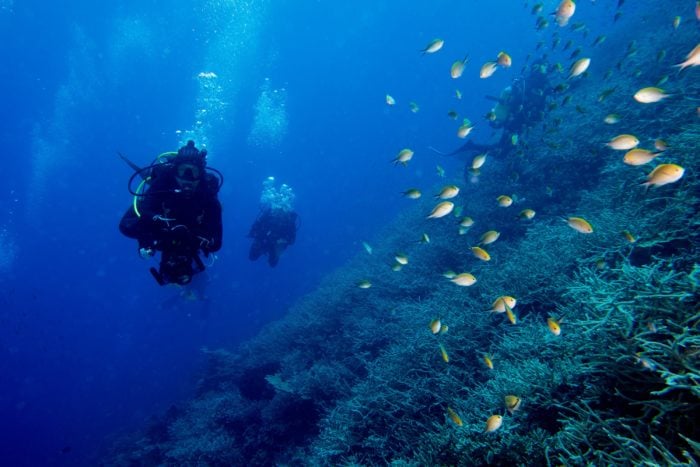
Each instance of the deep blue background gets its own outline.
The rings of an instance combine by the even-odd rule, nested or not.
[[[398,190],[420,185],[429,195],[440,182],[435,167],[440,163],[453,178],[459,175],[463,161],[441,157],[427,150],[428,145],[449,151],[463,143],[455,135],[459,123],[445,117],[452,108],[478,124],[471,138],[484,141],[492,136],[482,117],[493,104],[483,96],[496,95],[514,78],[538,39],[533,17],[522,1],[249,1],[126,1],[122,2],[19,2],[0,11],[0,91],[3,101],[0,131],[0,230],[7,231],[0,255],[16,255],[10,267],[0,271],[0,457],[10,465],[89,462],[117,433],[133,430],[194,390],[201,361],[200,347],[233,347],[276,318],[334,268],[362,250],[361,240],[376,241],[381,227],[409,202],[398,196]],[[137,255],[135,242],[120,236],[116,225],[131,201],[125,185],[131,171],[116,156],[118,150],[144,165],[161,152],[177,149],[181,137],[175,131],[192,129],[200,95],[198,73],[214,71],[226,108],[207,130],[210,164],[223,172],[227,181],[221,193],[225,223],[224,246],[209,274],[210,313],[202,317],[202,302],[181,300],[178,289],[158,287]],[[246,232],[257,214],[262,179],[271,175],[295,188],[302,225],[296,242],[275,269],[248,261]],[[287,131],[279,144],[254,146],[247,142],[264,78],[275,88],[286,88]],[[515,60],[512,70],[500,70],[489,80],[478,79],[479,66],[506,49]],[[417,152],[409,168],[395,167],[388,162],[405,146]],[[450,79],[449,65],[469,53],[471,59],[461,80]],[[445,38],[445,48],[432,56],[418,52],[434,37]],[[591,3],[581,1],[577,20],[596,16]],[[386,92],[398,101],[394,108],[384,104]],[[408,111],[409,100],[421,105],[417,115]],[[453,95],[458,87],[465,97],[459,102]]]

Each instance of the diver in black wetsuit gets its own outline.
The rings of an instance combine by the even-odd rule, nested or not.
[[[298,216],[296,212],[277,208],[267,208],[260,214],[251,227],[248,236],[253,239],[249,254],[249,260],[254,261],[264,254],[268,255],[268,262],[271,267],[275,267],[278,263],[280,256],[284,250],[295,242],[296,236]]]
[[[131,191],[135,196],[133,206],[129,208],[122,218],[119,227],[124,236],[137,239],[141,256],[145,258],[153,256],[157,250],[161,252],[160,269],[151,268],[150,272],[161,286],[170,283],[184,285],[190,282],[193,275],[204,270],[205,266],[199,256],[200,252],[207,256],[221,248],[222,232],[221,205],[217,197],[223,178],[219,172],[206,166],[206,150],[197,150],[193,141],[189,141],[175,153],[166,153],[158,157],[154,163],[142,169],[129,162],[136,170],[129,183],[130,188],[135,177],[139,175],[143,179],[136,191]],[[147,185],[147,190],[141,190]]]

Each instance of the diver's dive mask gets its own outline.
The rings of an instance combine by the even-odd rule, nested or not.
[[[181,162],[176,165],[176,172],[175,177],[178,183],[183,190],[188,191],[194,190],[198,185],[203,171],[200,165],[187,162]]]
[[[177,155],[173,161],[174,162],[176,171],[175,176],[178,183],[183,190],[188,191],[195,190],[202,177],[204,170],[207,152],[205,149],[197,150],[192,139],[187,144],[179,149]]]

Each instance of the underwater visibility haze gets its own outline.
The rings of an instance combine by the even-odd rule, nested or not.
[[[530,0],[458,1],[204,0],[41,3],[36,1],[0,0],[0,87],[4,100],[0,181],[0,462],[7,465],[696,465],[700,458],[699,206],[698,149],[700,135],[700,2],[689,0]],[[204,270],[175,284],[156,273],[164,251],[139,251],[143,245],[119,232],[122,215],[146,209],[160,170],[173,168],[179,183],[205,171],[201,157],[181,171],[173,158],[190,141],[206,153],[206,165],[221,174],[221,249],[202,237],[195,250]],[[269,213],[289,215],[289,237],[267,244]],[[188,196],[187,184],[153,194]],[[145,218],[171,226],[166,212]]]

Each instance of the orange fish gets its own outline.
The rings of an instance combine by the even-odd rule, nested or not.
[[[647,177],[647,181],[641,185],[645,186],[661,186],[678,181],[684,174],[684,168],[675,164],[661,164],[654,169]]]
[[[491,415],[487,420],[486,425],[485,432],[493,432],[497,430],[502,426],[503,418],[501,415]]]
[[[430,219],[434,219],[443,217],[451,213],[454,208],[454,203],[447,201],[443,201],[435,206],[431,213],[427,218]]]
[[[637,166],[646,164],[652,161],[656,157],[661,153],[654,153],[650,151],[645,149],[635,148],[627,152],[623,158],[623,162],[628,165]]]
[[[497,61],[498,65],[503,66],[501,67],[507,68],[511,67],[512,63],[512,59],[511,59],[510,55],[503,51],[499,52],[499,53],[497,57]]]
[[[482,248],[477,246],[471,248],[473,255],[477,258],[483,261],[490,261],[491,258],[488,252]]]
[[[477,280],[475,276],[469,273],[461,273],[454,277],[451,281],[452,282],[460,286],[470,286],[474,284]]]
[[[569,20],[575,13],[576,5],[573,0],[563,0],[556,9],[555,14],[555,18],[557,23],[560,27],[564,27],[568,24]]]
[[[700,65],[700,45],[699,43],[692,51],[687,54],[685,61],[674,66],[679,67],[681,71],[687,67],[692,67]]]
[[[511,308],[515,308],[517,301],[514,297],[508,296],[501,296],[496,299],[492,305],[491,311],[498,313],[502,313],[506,311],[506,305]]]
[[[590,223],[584,219],[580,217],[569,217],[567,220],[568,225],[575,230],[581,233],[588,234],[592,233],[593,229]]]

